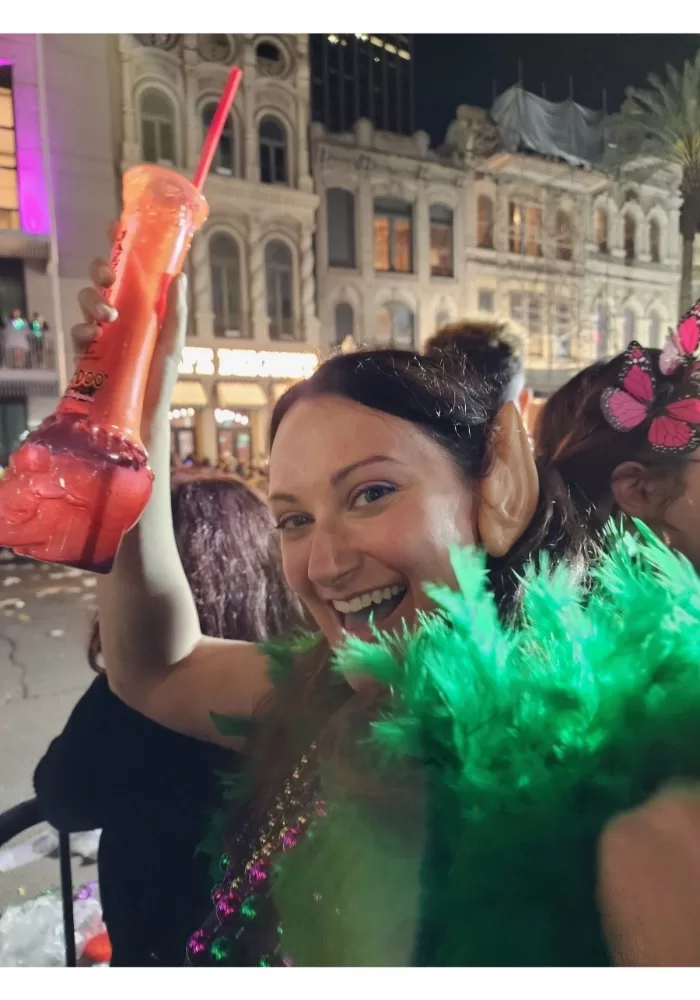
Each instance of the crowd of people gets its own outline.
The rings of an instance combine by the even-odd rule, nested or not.
[[[48,344],[50,329],[49,325],[42,315],[37,312],[32,313],[31,319],[27,318],[21,309],[15,307],[6,318],[0,315],[0,341],[4,366],[17,369],[44,367],[51,363]]]
[[[48,819],[63,831],[103,827],[99,875],[115,965],[700,965],[700,800],[688,784],[700,778],[694,730],[700,705],[697,665],[700,478],[700,310],[693,310],[663,351],[631,343],[620,356],[590,366],[546,401],[531,442],[519,414],[527,399],[522,361],[504,329],[460,324],[439,331],[422,352],[389,349],[338,353],[281,397],[272,415],[265,502],[232,470],[173,470],[167,412],[177,365],[163,365],[161,399],[144,423],[155,481],[152,499],[99,588],[99,623],[90,643],[90,661],[99,674],[36,770],[36,791]],[[80,295],[87,322],[73,330],[77,345],[88,343],[106,314],[102,290],[112,282],[107,263],[94,264],[95,287]],[[161,337],[177,358],[185,335],[187,300],[185,278],[173,284]],[[209,888],[199,841],[212,873]]]

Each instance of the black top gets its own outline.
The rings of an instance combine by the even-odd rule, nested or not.
[[[106,678],[99,675],[76,705],[62,733],[53,741],[35,771],[34,785],[45,819],[63,833],[102,829],[98,860],[101,900],[113,951],[112,966],[178,966],[183,964],[187,937],[204,920],[210,908],[211,883],[205,858],[194,855],[210,817],[221,801],[216,770],[234,771],[240,764],[237,755],[210,744],[172,732],[132,710],[110,691]]]

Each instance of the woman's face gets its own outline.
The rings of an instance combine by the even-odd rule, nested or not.
[[[455,582],[449,562],[449,547],[475,542],[476,508],[472,493],[443,449],[410,423],[337,396],[326,396],[294,403],[279,427],[270,458],[270,506],[281,536],[284,572],[290,586],[302,599],[331,644],[338,644],[344,632],[371,639],[370,614],[379,628],[393,630],[404,620],[411,625],[418,610],[432,607],[421,586],[426,582]]]

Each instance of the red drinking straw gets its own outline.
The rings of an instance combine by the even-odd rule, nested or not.
[[[240,68],[234,67],[229,74],[226,85],[213,118],[201,152],[200,159],[193,178],[193,186],[201,193],[205,181],[207,177],[223,130],[242,78],[242,72]]]

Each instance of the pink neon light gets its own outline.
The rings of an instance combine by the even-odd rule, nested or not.
[[[23,232],[39,235],[49,235],[51,230],[47,187],[43,163],[37,87],[21,85],[13,87],[20,223]],[[11,65],[13,61],[0,57],[0,65]]]

